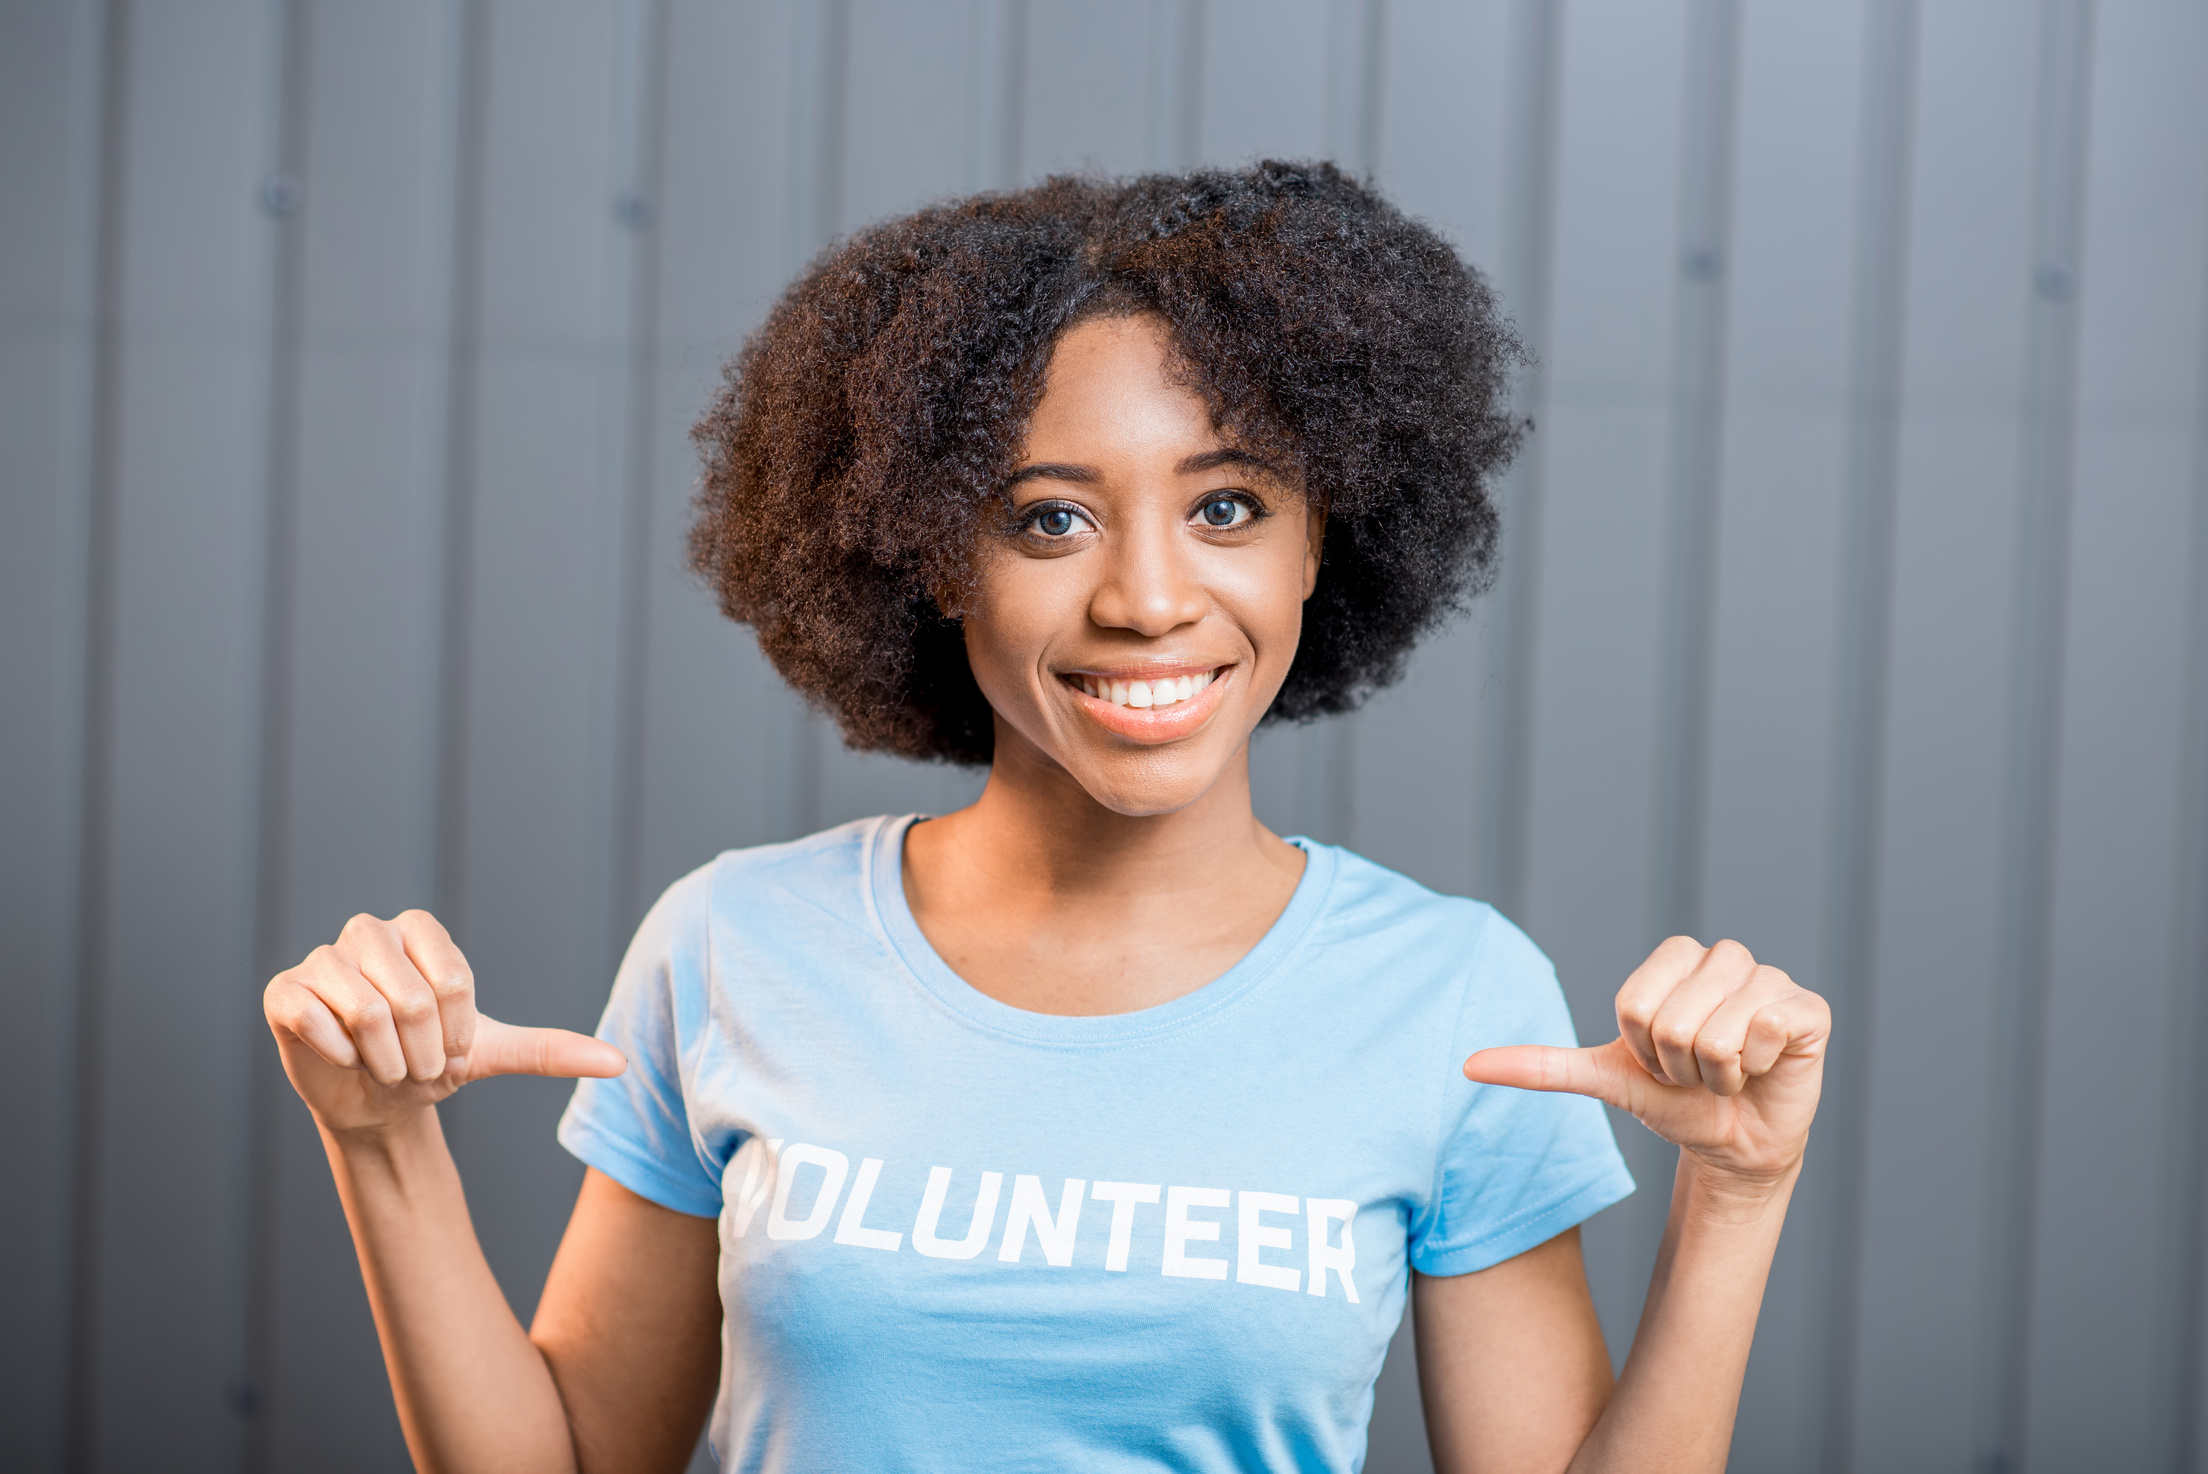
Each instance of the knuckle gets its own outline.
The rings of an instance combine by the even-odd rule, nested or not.
[[[1712,960],[1735,966],[1751,968],[1756,966],[1754,957],[1747,947],[1738,941],[1727,938],[1716,943],[1710,950]]]
[[[349,1025],[356,1028],[371,1027],[390,1021],[391,1016],[390,1006],[380,995],[369,992],[367,996],[350,999],[343,1011],[343,1016]]]
[[[1759,964],[1755,967],[1751,980],[1753,984],[1775,991],[1789,991],[1795,988],[1793,981],[1786,972],[1768,964]]]
[[[473,986],[472,972],[461,964],[448,970],[441,969],[429,979],[431,989],[438,998],[449,1000],[463,998],[472,994]]]
[[[340,932],[340,939],[351,940],[376,935],[388,924],[368,913],[357,913],[345,922]]]
[[[1652,1033],[1658,1048],[1677,1053],[1691,1052],[1696,1042],[1696,1036],[1688,1030],[1672,1025],[1664,1025],[1656,1028]]]
[[[407,992],[390,1002],[392,1016],[398,1023],[411,1025],[426,1021],[436,1015],[436,999],[425,989]]]

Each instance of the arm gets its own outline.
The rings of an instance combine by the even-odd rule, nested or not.
[[[1414,1283],[1421,1378],[1437,1469],[1452,1474],[1610,1474],[1715,1474],[1723,1469],[1762,1294],[1816,1105],[1830,1018],[1823,1001],[1730,942],[1709,949],[1674,937],[1637,970],[1619,994],[1620,1039],[1596,1049],[1566,1050],[1528,1046],[1482,1051],[1466,1063],[1466,1075],[1488,1083],[1590,1094],[1628,1111],[1682,1148],[1665,1232],[1633,1348],[1614,1390],[1573,1231],[1487,1271]]]
[[[614,1075],[626,1064],[610,1045],[565,1031],[514,1028],[476,1014],[472,975],[442,927],[424,913],[409,912],[391,923],[358,916],[338,941],[272,981],[263,1000],[288,1076],[316,1118],[357,1249],[403,1428],[417,1468],[433,1472],[681,1469],[698,1434],[717,1368],[714,1223],[655,1205],[590,1172],[543,1294],[534,1333],[524,1332],[493,1277],[472,1228],[458,1171],[445,1144],[434,1105],[464,1084],[495,1074]]]

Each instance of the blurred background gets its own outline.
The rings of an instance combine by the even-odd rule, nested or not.
[[[590,1028],[626,935],[659,888],[715,853],[871,813],[957,806],[978,776],[851,755],[791,698],[681,568],[694,417],[779,286],[831,237],[929,199],[1043,176],[1323,154],[1371,177],[1489,272],[1539,359],[1517,388],[1538,429],[1509,480],[1502,583],[1358,718],[1258,739],[1260,814],[1504,908],[1555,956],[1585,1037],[1608,1038],[1616,984],[1665,933],[1735,936],[1832,998],[1839,1022],[1827,1099],[1764,1311],[1734,1446],[1738,1471],[2200,1469],[2204,1054],[2208,1015],[2208,7],[2178,0],[681,0],[7,0],[0,8],[0,927],[8,1063],[0,1085],[0,1463],[12,1470],[399,1470],[406,1463],[346,1233],[317,1144],[258,1019],[261,982],[361,911],[429,905],[453,925],[499,1015]],[[502,1080],[446,1108],[486,1251],[527,1317],[581,1173],[551,1137],[563,1086]],[[1614,1351],[1628,1346],[1668,1197],[1669,1151],[1621,1119],[1641,1193],[1588,1225],[1589,1268]],[[1370,1469],[1428,1468],[1405,1340],[1381,1385]]]

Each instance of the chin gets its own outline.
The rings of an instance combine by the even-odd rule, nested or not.
[[[1210,761],[1210,754],[1160,754],[1129,754],[1066,764],[1066,769],[1095,802],[1114,813],[1131,818],[1164,816],[1184,810],[1208,794],[1224,772],[1225,763]]]

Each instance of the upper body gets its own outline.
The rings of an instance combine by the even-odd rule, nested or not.
[[[582,1082],[560,1132],[571,1151],[627,1189],[675,1211],[717,1218],[725,1345],[712,1441],[728,1468],[1238,1468],[1355,1469],[1361,1462],[1374,1380],[1404,1307],[1410,1274],[1461,1276],[1516,1258],[1624,1195],[1631,1186],[1594,1100],[1472,1084],[1455,1066],[1488,1045],[1574,1042],[1554,973],[1525,936],[1485,905],[1442,897],[1339,849],[1310,843],[1296,891],[1261,941],[1218,978],[1161,1005],[1095,1017],[1038,1013],[1001,1003],[953,973],[917,926],[903,890],[907,820],[872,820],[790,844],[729,853],[675,885],[647,917],[621,971],[601,1034],[629,1059],[622,1076]]]
[[[831,249],[774,311],[698,432],[708,458],[692,552],[728,611],[855,746],[989,766],[981,799],[957,813],[728,856],[671,891],[638,938],[598,1040],[484,1018],[464,956],[432,917],[366,918],[268,987],[267,1012],[292,1081],[316,1115],[355,1237],[410,1446],[425,1469],[678,1468],[720,1385],[722,1447],[746,1466],[1356,1467],[1373,1377],[1409,1286],[1436,1467],[1456,1471],[1720,1469],[1762,1288],[1815,1106],[1829,1021],[1821,1001],[1735,944],[1669,939],[1623,982],[1614,1041],[1578,1050],[1546,962],[1494,913],[1266,829],[1251,810],[1248,739],[1260,721],[1349,710],[1486,576],[1498,522],[1486,489],[1519,433],[1502,406],[1511,339],[1486,288],[1440,239],[1330,168],[1263,164],[1245,172],[1047,185],[925,211]],[[476,1246],[434,1103],[475,1078],[516,1070],[584,1077],[567,1138],[592,1166],[529,1332],[513,1320]],[[1682,1148],[1664,1247],[1630,1358],[1615,1387],[1571,1227],[1628,1186],[1590,1096],[1629,1111]]]

